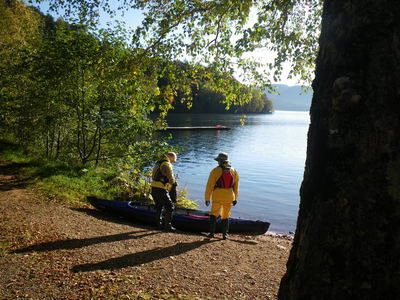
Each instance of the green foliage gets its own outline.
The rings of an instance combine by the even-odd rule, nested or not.
[[[124,170],[119,173],[111,182],[112,185],[117,186],[121,192],[117,198],[125,200],[131,200],[155,204],[151,196],[151,172],[144,173],[139,175],[137,170]],[[198,209],[198,203],[192,200],[187,196],[188,192],[186,187],[178,188],[177,206],[190,209]]]
[[[60,48],[66,51],[61,57],[69,57],[69,68],[66,78],[61,78],[59,84],[62,96],[60,100],[65,106],[67,111],[74,112],[69,117],[70,123],[74,126],[68,130],[63,130],[69,134],[63,139],[68,150],[73,150],[83,164],[93,161],[97,164],[102,160],[106,160],[123,156],[129,146],[150,136],[152,132],[152,122],[146,118],[152,107],[149,98],[149,89],[144,87],[151,86],[151,80],[142,73],[135,72],[136,64],[132,57],[133,53],[121,45],[118,38],[114,39],[108,32],[101,33],[100,40],[89,34],[85,28],[61,30]],[[69,116],[67,112],[60,116]],[[64,71],[67,69],[64,63]]]
[[[146,53],[162,56],[169,59],[186,55],[192,57],[194,61],[210,66],[224,73],[233,74],[234,69],[241,68],[241,81],[246,82],[258,81],[264,83],[270,83],[272,79],[278,80],[281,74],[283,62],[290,61],[292,66],[290,76],[299,75],[305,80],[310,81],[316,55],[322,6],[322,0],[298,0],[294,1],[260,0],[228,0],[216,1],[198,0],[182,1],[178,0],[164,1],[160,0],[132,1],[113,1],[118,4],[118,9],[123,10],[137,9],[143,12],[144,18],[142,25],[137,28],[132,40],[134,47],[144,49]],[[60,8],[66,9],[69,16],[80,15],[82,21],[92,24],[98,22],[99,11],[103,10],[114,15],[117,13],[110,8],[109,1],[90,1],[82,0],[63,2],[51,0],[52,8],[56,10]],[[258,49],[265,51],[273,51],[277,53],[273,62],[259,62],[249,59],[249,53]]]
[[[181,189],[178,189],[178,194],[176,206],[189,209],[197,209],[198,207],[198,203],[193,200],[189,199],[187,195],[188,194],[186,186]]]
[[[162,143],[157,140],[155,141],[147,141],[137,142],[131,146],[129,148],[125,156],[121,159],[121,163],[124,168],[128,168],[132,170],[138,174],[142,174],[142,172],[146,172],[145,167],[152,166],[155,161],[159,160],[162,155],[170,151],[179,152],[180,148],[173,147],[169,146],[166,142]]]
[[[31,72],[33,64],[40,46],[40,32],[41,20],[38,14],[19,1],[9,1],[1,0],[0,3],[0,110],[0,134],[4,134],[8,128],[12,128],[16,134],[18,134],[23,141],[24,137],[19,132],[19,128],[25,125],[32,116],[32,105],[26,103],[34,79]]]
[[[253,87],[249,87],[239,82],[232,76],[228,74],[221,74],[209,68],[205,68],[200,65],[192,65],[186,62],[169,62],[169,71],[164,73],[162,78],[159,79],[158,84],[160,90],[168,90],[171,96],[168,100],[169,105],[168,109],[173,107],[173,112],[188,112],[203,113],[207,112],[230,113],[260,113],[273,111],[272,102],[260,93],[260,90]],[[185,84],[177,84],[176,79],[182,77],[186,78]]]
[[[6,140],[0,140],[0,159],[3,161],[10,161],[18,164],[22,164],[31,162],[32,160],[31,158],[27,156],[23,148],[17,145],[16,144]]]
[[[95,196],[108,199],[118,199],[139,201],[152,203],[152,199],[150,195],[151,187],[150,188],[151,176],[149,172],[143,172],[137,169],[122,169],[117,171],[113,168],[96,167],[94,166],[85,168],[75,165],[70,165],[65,163],[43,160],[29,153],[20,146],[0,139],[0,161],[6,161],[15,165],[19,170],[22,175],[50,198],[60,199],[68,203],[76,205],[81,205],[85,203],[86,196]],[[187,190],[184,188],[178,191],[178,205],[187,208],[197,208],[196,202],[187,198]]]
[[[128,47],[125,43],[127,32],[118,28],[100,31],[95,34],[86,26],[68,24],[62,20],[54,21],[49,17],[41,16],[33,10],[25,6],[19,1],[14,2],[19,5],[4,8],[12,20],[22,10],[29,16],[28,12],[37,19],[30,35],[18,37],[16,41],[10,37],[4,39],[8,48],[14,48],[13,52],[0,50],[1,61],[15,63],[0,64],[0,70],[3,87],[1,91],[0,120],[1,124],[0,135],[10,137],[19,143],[35,149],[41,156],[51,159],[79,163],[84,166],[116,163],[134,146],[141,155],[147,155],[143,148],[160,143],[153,136],[157,126],[148,116],[157,106],[164,114],[169,107],[162,101],[168,92],[161,93],[157,85],[158,79],[163,73],[156,60],[146,57],[139,51]],[[22,30],[24,26],[23,21],[2,24],[4,32]],[[26,42],[24,47],[13,47],[14,44],[22,44],[22,40]]]
[[[110,183],[112,185],[118,187],[121,192],[117,197],[124,200],[131,200],[143,202],[151,202],[150,191],[150,184],[143,177],[139,177],[135,170],[133,171],[127,170],[123,170],[115,177],[113,179]]]

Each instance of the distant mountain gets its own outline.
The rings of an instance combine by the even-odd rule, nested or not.
[[[274,84],[273,86],[279,93],[279,95],[273,94],[266,92],[266,96],[273,102],[275,110],[300,111],[308,111],[310,110],[312,95],[312,91],[305,93],[302,89],[302,87],[298,85],[294,86],[290,86],[282,84]]]

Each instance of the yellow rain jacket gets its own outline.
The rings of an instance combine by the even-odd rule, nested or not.
[[[158,161],[153,169],[152,174],[152,181],[151,185],[152,187],[161,188],[165,189],[170,190],[173,185],[174,185],[176,181],[173,174],[173,170],[172,165],[169,160],[168,156],[164,156],[161,160]]]
[[[209,176],[206,188],[205,195],[205,201],[209,201],[212,200],[212,206],[210,214],[217,216],[219,215],[220,208],[222,207],[222,211],[221,218],[223,219],[227,218],[230,214],[230,210],[233,201],[237,201],[238,197],[239,185],[239,176],[237,171],[232,167],[230,171],[234,179],[234,183],[232,188],[215,188],[216,183],[223,173],[223,169],[219,166],[212,170]]]

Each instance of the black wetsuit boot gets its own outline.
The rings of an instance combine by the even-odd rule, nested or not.
[[[210,238],[214,238],[215,229],[216,225],[216,217],[212,215],[210,217],[210,225],[209,232],[210,232],[208,236]]]
[[[223,239],[224,240],[228,239],[228,234],[227,234],[229,230],[229,220],[227,219],[222,219],[221,222],[222,227]]]
[[[161,218],[162,210],[162,208],[158,209],[159,208],[156,208],[155,223],[156,227],[159,229],[161,229],[163,226]]]
[[[164,230],[172,232],[173,232],[177,230],[171,225],[172,217],[172,211],[168,210],[165,212],[164,221]]]

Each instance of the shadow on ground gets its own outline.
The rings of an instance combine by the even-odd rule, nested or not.
[[[40,252],[59,250],[70,250],[84,247],[102,243],[108,243],[121,241],[126,240],[137,239],[152,235],[158,234],[158,232],[151,232],[145,230],[141,231],[133,231],[112,235],[80,239],[68,239],[51,242],[42,243],[34,245],[24,248],[16,250],[12,253]]]
[[[125,217],[114,214],[109,213],[100,211],[95,209],[87,208],[70,208],[75,211],[84,213],[98,219],[123,225],[133,225],[142,229],[154,229],[152,225],[149,225],[150,222],[146,224],[142,223],[137,223]]]
[[[29,183],[27,178],[19,178],[17,175],[19,174],[19,170],[24,167],[28,165],[29,164],[21,163],[12,163],[8,164],[0,164],[0,174],[6,176],[11,176],[6,181],[0,182],[0,191],[7,191],[17,189],[22,189],[27,187]]]
[[[172,256],[176,256],[195,249],[203,245],[217,241],[218,240],[209,240],[205,239],[205,240],[198,241],[185,243],[179,243],[175,245],[169,247],[163,248],[158,248],[126,255],[119,257],[115,258],[111,258],[100,262],[94,263],[83,264],[75,266],[70,270],[73,272],[84,272],[100,270],[114,270],[123,268],[128,267],[136,266],[145,264],[168,257]]]

